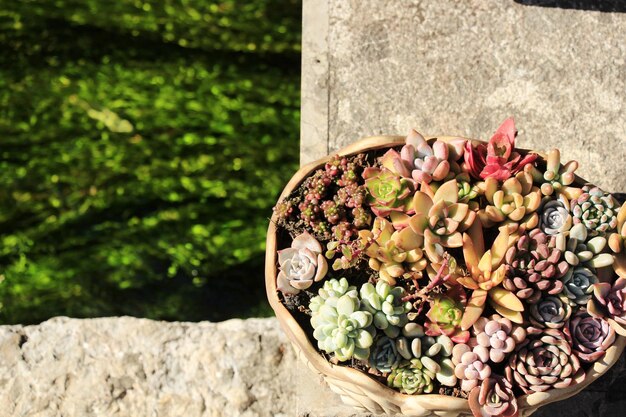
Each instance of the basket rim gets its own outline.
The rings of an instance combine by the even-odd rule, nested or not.
[[[265,283],[268,300],[282,328],[294,346],[298,348],[310,363],[320,374],[356,385],[370,394],[380,396],[390,400],[403,411],[416,408],[434,411],[452,411],[471,413],[467,399],[439,394],[430,394],[410,395],[401,393],[390,388],[357,369],[330,363],[319,353],[306,334],[289,311],[279,300],[276,287],[277,263],[276,215],[272,214],[268,228],[266,244]],[[517,397],[518,409],[532,412],[539,407],[557,401],[563,400],[577,394],[610,369],[619,359],[626,344],[626,338],[616,333],[616,340],[606,351],[605,355],[592,366],[586,373],[584,380],[569,387],[528,394]],[[394,135],[379,135],[365,137],[331,154],[302,166],[292,177],[284,188],[277,201],[281,201],[297,188],[308,175],[325,164],[334,155],[346,156],[369,151],[390,148],[402,145],[406,136]],[[473,144],[486,143],[480,140],[467,138],[460,136],[424,136],[428,141],[441,140],[448,142],[455,139],[471,140]],[[514,148],[519,151],[534,152],[545,158],[545,153],[521,148]],[[584,179],[577,177],[577,181],[587,182]]]

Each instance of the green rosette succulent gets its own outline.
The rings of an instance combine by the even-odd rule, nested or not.
[[[583,223],[591,236],[602,234],[615,230],[617,226],[617,215],[619,208],[619,204],[611,194],[605,192],[599,188],[587,185],[582,188],[582,194],[577,198],[571,200],[571,210],[573,217],[574,224]]]
[[[389,375],[387,379],[388,386],[397,389],[401,392],[409,395],[414,394],[431,393],[434,387],[433,382],[435,375],[432,371],[425,367],[420,359],[412,359],[407,365],[393,370]]]
[[[363,360],[368,359],[376,331],[372,325],[373,315],[367,311],[360,311],[360,302],[356,287],[350,286],[344,277],[339,280],[333,279],[326,281],[316,297],[312,298],[309,305],[311,312],[311,323],[314,330],[313,336],[318,342],[319,349],[334,355],[337,360],[346,361],[352,358]]]
[[[361,307],[364,311],[370,313],[373,317],[373,323],[376,328],[382,330],[389,338],[396,338],[400,334],[400,330],[408,321],[407,313],[410,311],[412,306],[410,301],[401,301],[406,294],[402,287],[393,287],[383,280],[379,280],[375,286],[369,283],[364,284],[360,290],[360,294],[362,302]]]
[[[401,364],[402,358],[396,346],[396,342],[392,339],[385,336],[382,336],[377,339],[375,344],[370,350],[369,363],[370,367],[384,373],[388,373],[397,368]]]
[[[383,217],[388,216],[392,211],[403,212],[412,212],[412,197],[414,190],[414,186],[412,181],[401,177],[386,168],[369,167],[364,170],[362,175],[365,180],[365,186],[368,192],[366,200],[373,212],[378,216]]]

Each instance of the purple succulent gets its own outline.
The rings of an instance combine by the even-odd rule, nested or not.
[[[607,348],[611,346],[615,340],[615,331],[605,319],[592,317],[587,312],[581,312],[572,317],[568,326],[563,330],[571,342],[575,354],[584,362],[594,362],[604,355]]]

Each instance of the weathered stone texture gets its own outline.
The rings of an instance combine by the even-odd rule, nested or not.
[[[520,133],[519,145],[541,151],[559,146],[565,159],[577,159],[581,164],[580,175],[611,191],[626,190],[626,94],[626,13],[609,13],[568,8],[528,6],[511,1],[491,0],[444,0],[430,1],[408,0],[305,0],[305,3],[327,3],[328,17],[327,50],[315,52],[328,59],[328,83],[322,91],[315,85],[303,85],[303,110],[312,98],[328,95],[328,120],[320,120],[320,126],[303,125],[302,146],[311,147],[316,137],[311,131],[327,129],[328,148],[333,151],[364,136],[380,134],[404,134],[413,126],[427,135],[448,134],[488,139],[501,121],[510,115],[515,116]],[[305,54],[312,55],[315,46],[305,34],[303,45]],[[589,2],[552,2],[575,6]],[[303,66],[303,79],[313,69],[309,66]],[[305,13],[305,29],[310,19]],[[317,31],[315,36],[323,37],[325,33]]]
[[[159,417],[234,416],[290,416],[295,414],[294,353],[274,319],[231,320],[223,323],[169,323],[124,317],[82,320],[57,317],[38,326],[0,326],[0,416],[59,416],[74,417],[97,416]]]

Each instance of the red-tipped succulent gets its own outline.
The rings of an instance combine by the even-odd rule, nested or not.
[[[514,151],[515,145],[515,138],[517,133],[513,118],[508,118],[501,125],[489,141],[487,145],[481,144],[473,147],[471,141],[466,142],[464,155],[466,167],[473,178],[481,179],[493,178],[503,182],[522,170],[525,166],[534,162],[537,158],[537,154],[529,154],[524,156]]]

